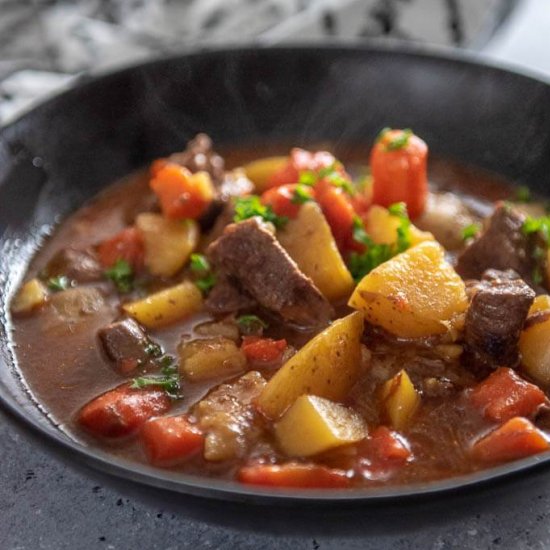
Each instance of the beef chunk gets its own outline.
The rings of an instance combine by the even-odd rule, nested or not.
[[[502,366],[516,367],[518,361],[518,341],[529,311],[535,297],[535,292],[520,278],[510,278],[514,276],[509,272],[499,273],[495,270],[490,270],[477,285],[471,288],[471,302],[466,316],[465,327],[465,359],[475,370],[484,371]]]
[[[518,273],[524,281],[532,287],[536,286],[532,279],[534,264],[531,253],[531,246],[529,237],[522,232],[522,228],[525,218],[522,214],[506,205],[500,204],[496,209],[489,221],[489,225],[482,235],[469,246],[458,258],[456,268],[457,272],[464,278],[479,279],[486,270],[492,268],[499,270],[506,270],[511,269]]]
[[[64,276],[81,283],[93,282],[101,279],[103,275],[103,270],[94,251],[90,249],[85,250],[72,248],[65,248],[55,254],[46,266],[45,273],[46,277]]]
[[[315,326],[325,324],[332,314],[332,307],[309,278],[305,276],[279,243],[267,225],[258,218],[251,219],[228,226],[221,237],[212,243],[208,249],[208,254],[219,273],[241,291],[252,297],[262,306],[279,314],[287,321],[304,326]],[[212,303],[219,295],[219,291],[214,292],[213,297],[207,301],[212,308]]]
[[[255,300],[251,296],[241,289],[226,276],[221,275],[218,279],[217,283],[210,293],[206,301],[206,306],[212,313],[217,314],[231,313],[255,307],[257,305]]]
[[[192,172],[205,171],[209,173],[214,183],[217,186],[221,185],[225,175],[223,158],[216,153],[212,147],[212,141],[209,136],[203,133],[199,133],[193,139],[188,142],[187,147],[183,152],[174,154],[170,156],[170,160],[188,168]]]
[[[248,449],[260,436],[262,431],[262,422],[253,402],[265,386],[266,382],[260,372],[252,371],[246,374],[233,383],[221,385],[202,400],[194,407],[192,413],[197,419],[198,426],[206,433],[204,449],[204,457],[210,461],[222,461],[245,456]]]
[[[116,367],[122,374],[127,374],[133,371],[139,366],[146,366],[151,364],[156,350],[161,353],[160,347],[150,341],[141,327],[132,319],[125,319],[123,320],[114,322],[102,328],[98,332],[98,337],[105,355]]]

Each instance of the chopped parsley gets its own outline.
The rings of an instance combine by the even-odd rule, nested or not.
[[[239,197],[235,203],[235,209],[234,222],[239,222],[257,216],[261,217],[264,221],[273,223],[276,228],[282,228],[287,223],[288,218],[284,216],[280,216],[276,215],[271,206],[262,204],[260,198],[256,195],[249,195],[251,196]]]
[[[476,237],[479,233],[481,229],[480,225],[476,223],[474,223],[467,225],[462,231],[462,237],[463,241],[467,241],[471,239]]]
[[[250,314],[246,315],[243,315],[237,318],[237,323],[239,326],[241,332],[248,335],[251,334],[261,334],[269,325],[259,317],[255,315]]]
[[[164,354],[163,353],[161,346],[157,344],[152,342],[149,342],[145,345],[144,349],[147,354],[155,358],[160,357]]]
[[[156,387],[164,391],[173,399],[178,399],[182,397],[181,393],[180,378],[177,366],[171,356],[164,356],[160,362],[162,366],[160,375],[155,375],[139,377],[133,379],[130,388],[135,389],[142,389],[148,387]]]
[[[358,217],[354,218],[353,237],[355,241],[365,246],[366,249],[364,253],[352,252],[349,257],[348,264],[351,273],[355,281],[359,281],[376,267],[409,248],[411,244],[410,227],[411,223],[408,217],[405,203],[396,203],[387,207],[391,215],[399,218],[400,223],[397,229],[397,235],[396,242],[392,244],[376,244],[364,229],[362,220]]]
[[[338,161],[336,161],[328,167],[321,168],[317,172],[310,170],[304,170],[299,173],[298,184],[307,187],[313,187],[321,180],[326,180],[332,185],[343,189],[347,194],[354,195],[356,191],[352,182],[342,175],[340,171],[342,164]]]
[[[134,282],[134,275],[132,267],[126,260],[118,259],[112,267],[104,271],[105,276],[111,280],[115,285],[118,291],[122,293],[127,293],[133,290]]]
[[[215,274],[211,272],[211,266],[205,255],[195,253],[191,255],[190,262],[190,268],[198,277],[194,282],[197,287],[204,293],[207,293],[216,283],[216,278]]]
[[[191,270],[196,272],[205,271],[210,271],[211,267],[209,262],[205,255],[196,253],[192,253],[190,259],[190,266]]]
[[[298,204],[300,205],[313,200],[313,197],[310,190],[308,186],[302,184],[298,184],[295,189],[294,194],[291,200],[292,204]]]
[[[401,131],[397,136],[393,138],[385,144],[386,151],[395,151],[403,148],[407,146],[410,138],[413,134],[412,130],[407,128]],[[384,128],[379,134],[376,141],[380,141],[385,138],[386,134],[393,130],[390,128]]]
[[[537,218],[528,216],[522,226],[522,232],[527,236],[534,236],[538,237],[534,243],[531,255],[535,263],[533,270],[532,276],[534,284],[540,284],[544,281],[543,269],[546,262],[546,257],[550,240],[550,216],[544,216]]]
[[[310,187],[315,185],[317,183],[318,179],[317,175],[312,171],[308,170],[304,170],[299,173],[299,177],[298,184]]]
[[[526,203],[531,202],[532,198],[530,189],[526,186],[521,186],[516,189],[514,200],[517,202],[524,203]]]
[[[62,291],[67,289],[72,286],[72,282],[67,276],[63,275],[59,275],[54,277],[49,278],[47,282],[47,286],[51,291],[56,292]]]

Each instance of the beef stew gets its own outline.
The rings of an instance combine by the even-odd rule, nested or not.
[[[550,222],[540,204],[490,175],[436,159],[428,168],[428,146],[409,130],[383,130],[369,154],[366,147],[347,148],[336,156],[323,149],[292,149],[289,154],[240,150],[216,153],[208,136],[198,135],[183,152],[155,161],[148,170],[114,185],[68,219],[37,254],[12,305],[18,360],[23,375],[38,400],[73,437],[128,459],[189,473],[275,487],[352,488],[446,479],[549,449],[547,388],[550,383],[550,306],[547,251]]]

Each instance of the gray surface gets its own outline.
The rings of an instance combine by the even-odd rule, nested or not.
[[[544,471],[462,495],[441,497],[424,502],[411,501],[375,509],[367,507],[320,509],[280,509],[217,502],[179,496],[117,480],[86,468],[82,469],[73,461],[51,453],[33,436],[0,411],[0,548],[12,550],[104,548],[109,550],[132,549],[218,548],[223,549],[356,549],[411,548],[434,549],[507,548],[514,549],[550,547],[550,476]]]

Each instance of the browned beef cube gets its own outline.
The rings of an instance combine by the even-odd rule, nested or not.
[[[327,323],[332,313],[331,306],[312,281],[300,271],[297,265],[280,245],[267,225],[258,218],[252,218],[242,222],[229,225],[221,236],[208,247],[208,254],[222,279],[227,278],[234,286],[253,298],[262,306],[281,315],[282,319],[302,326],[315,326]]]
[[[72,280],[82,283],[98,281],[103,277],[103,270],[93,250],[91,249],[77,249],[68,247],[61,250],[55,254],[46,266],[45,273],[47,277],[65,276]]]
[[[237,286],[226,277],[219,276],[216,284],[209,294],[205,304],[208,310],[215,314],[232,313],[252,308],[257,305],[256,301],[245,291]]]
[[[481,371],[502,366],[515,367],[518,362],[518,341],[529,311],[535,297],[535,292],[520,278],[512,278],[511,272],[504,272],[500,274],[495,270],[490,270],[481,282],[470,288],[472,296],[465,323],[465,360],[476,370]]]
[[[170,156],[170,160],[188,168],[192,172],[205,171],[209,173],[213,181],[217,186],[221,184],[224,178],[224,160],[212,149],[212,141],[209,136],[203,133],[199,133],[193,139],[188,142],[187,147],[183,152],[174,154]]]
[[[456,270],[463,278],[480,279],[483,273],[488,269],[506,270],[511,269],[518,273],[524,281],[533,287],[537,287],[532,278],[535,265],[531,253],[531,247],[530,238],[521,231],[525,218],[522,214],[507,205],[501,204],[496,209],[489,221],[489,225],[480,237],[476,240],[458,257]]]
[[[132,319],[128,318],[123,320],[114,322],[102,328],[98,332],[98,337],[105,355],[115,366],[121,373],[128,374],[140,366],[147,366],[152,364],[153,357],[161,353],[160,347],[150,341],[146,334],[139,324]]]

